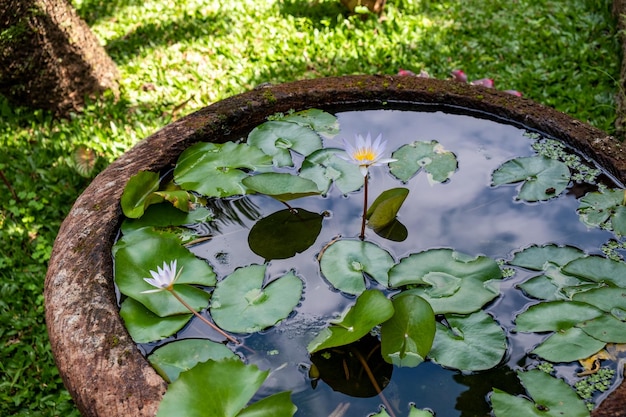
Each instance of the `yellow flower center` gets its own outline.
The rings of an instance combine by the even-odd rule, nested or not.
[[[354,155],[353,154],[354,159],[365,164],[365,163],[374,161],[376,158],[376,152],[371,148],[360,148],[358,149],[357,149]]]

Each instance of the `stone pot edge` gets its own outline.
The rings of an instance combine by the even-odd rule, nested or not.
[[[182,151],[191,144],[203,140],[223,141],[239,137],[238,126],[259,124],[270,114],[314,107],[328,108],[327,102],[331,99],[334,105],[350,104],[417,103],[435,105],[455,106],[487,114],[497,114],[505,120],[561,139],[611,169],[611,173],[623,183],[626,178],[626,165],[620,144],[602,131],[545,106],[495,90],[455,82],[413,77],[381,76],[348,76],[297,81],[279,85],[270,85],[223,100],[182,118],[143,140],[99,174],[78,199],[62,225],[54,245],[45,282],[46,318],[53,353],[64,381],[83,416],[154,416],[167,385],[143,357],[126,331],[118,312],[112,278],[112,261],[110,250],[118,229],[121,217],[119,201],[123,187],[131,175],[141,170],[161,170],[171,165]],[[593,414],[602,417],[614,414]],[[614,394],[605,403],[609,405]]]

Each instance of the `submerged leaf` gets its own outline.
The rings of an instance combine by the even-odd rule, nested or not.
[[[286,259],[304,251],[314,244],[322,228],[323,215],[307,211],[299,208],[282,210],[274,213],[257,221],[251,229],[248,238],[248,243],[252,251],[266,260],[277,259]]]
[[[236,270],[217,284],[213,294],[210,310],[212,318],[220,328],[235,333],[253,333],[274,325],[288,316],[299,302],[302,294],[303,283],[292,271],[264,286],[266,265],[251,265]]]
[[[565,190],[569,183],[571,174],[567,165],[560,161],[539,156],[521,157],[506,162],[493,172],[492,177],[493,185],[497,185],[510,184],[522,182],[523,183],[518,195],[519,199],[531,202],[547,200],[556,196]]]

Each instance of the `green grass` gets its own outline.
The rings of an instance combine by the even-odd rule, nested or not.
[[[619,45],[610,11],[611,0],[429,0],[389,0],[385,21],[348,17],[337,0],[229,1],[206,1],[74,0],[74,4],[111,54],[121,73],[121,100],[116,103],[109,98],[88,105],[84,113],[59,122],[44,112],[13,108],[0,98],[0,173],[0,258],[0,352],[0,416],[78,416],[54,365],[45,330],[42,289],[47,263],[55,236],[72,203],[98,171],[138,141],[184,114],[266,82],[278,83],[297,79],[349,74],[376,73],[395,74],[399,68],[428,72],[432,77],[445,78],[453,68],[463,68],[471,78],[494,77],[497,88],[521,90],[528,97],[612,132],[615,115],[614,95],[619,87]],[[94,171],[83,178],[72,156],[80,145],[91,147],[99,156]]]

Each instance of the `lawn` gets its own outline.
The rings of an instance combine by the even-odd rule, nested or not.
[[[73,4],[95,32],[121,71],[121,98],[116,103],[110,96],[88,105],[83,113],[58,121],[45,112],[10,107],[0,96],[0,321],[0,416],[79,416],[53,363],[44,323],[43,282],[53,240],[73,201],[102,168],[137,142],[177,118],[209,104],[266,83],[345,74],[396,74],[401,67],[417,73],[423,70],[435,78],[448,78],[451,70],[461,68],[473,79],[493,77],[497,88],[519,90],[526,96],[612,133],[615,116],[614,96],[619,88],[619,44],[609,0],[388,0],[384,20],[348,15],[338,0],[261,0],[255,1],[215,0],[73,0]]]

